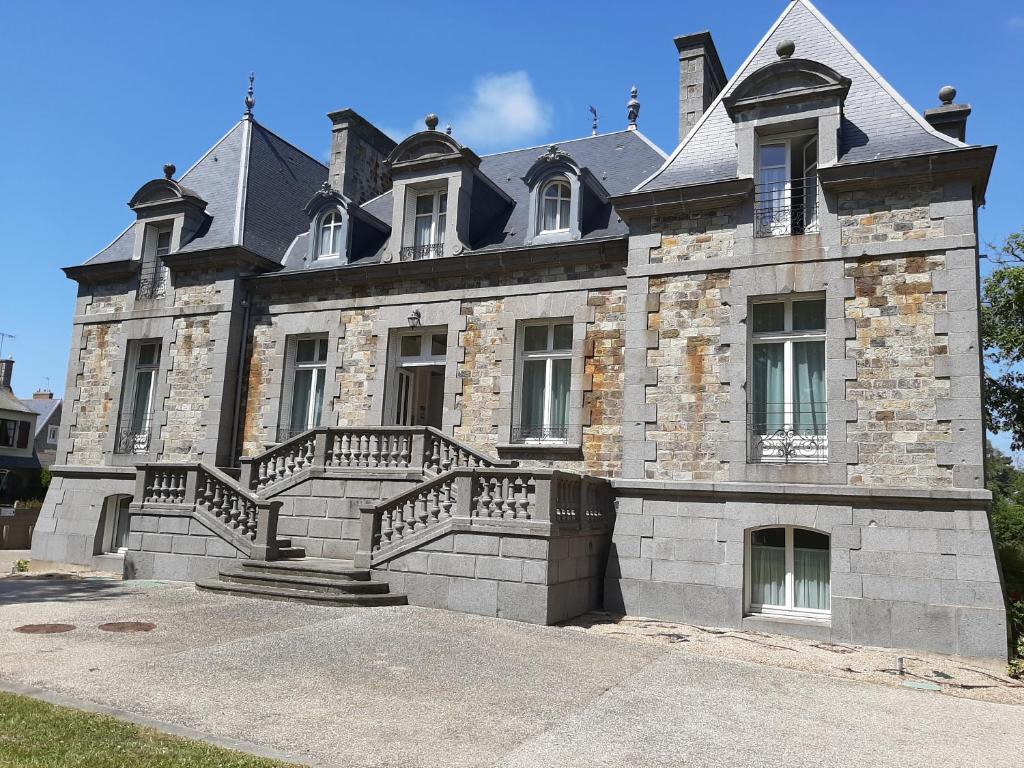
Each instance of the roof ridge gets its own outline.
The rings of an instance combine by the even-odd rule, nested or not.
[[[792,0],[771,26],[737,69],[689,132],[659,168],[652,174],[637,185],[631,191],[639,191],[666,170],[681,153],[685,147],[714,112],[728,91],[735,83],[788,15],[789,15],[801,0]]]
[[[817,8],[810,0],[795,0],[795,3],[803,4],[807,9],[822,25],[832,36],[840,46],[844,47],[857,62],[894,101],[924,129],[929,133],[947,142],[956,147],[965,147],[969,145],[937,130],[927,122],[921,114],[911,106],[893,86],[870,63],[859,51]]]
[[[275,131],[257,120],[253,116],[252,123],[265,131],[272,136],[286,144],[309,159],[326,169],[329,170],[329,164],[323,162],[301,148],[291,141],[285,138]]]
[[[566,144],[611,136],[621,133],[625,134],[634,133],[638,133],[638,131],[632,131],[628,129],[621,129],[615,131],[582,137],[561,141],[550,141],[542,144],[497,152],[478,155],[482,158],[487,157],[493,157],[536,149],[544,149],[554,144],[560,147]]]

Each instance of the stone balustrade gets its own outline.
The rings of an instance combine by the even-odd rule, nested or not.
[[[141,512],[160,507],[188,507],[217,534],[253,559],[272,559],[276,556],[277,522],[280,503],[262,499],[220,470],[200,463],[161,463],[138,465],[136,477],[136,498],[142,499]]]
[[[243,487],[259,493],[306,470],[317,469],[325,473],[357,471],[410,471],[436,475],[460,467],[515,466],[510,462],[499,462],[431,427],[382,426],[378,427],[318,427],[299,434],[257,456],[242,459],[240,483]]]
[[[469,525],[529,525],[531,533],[542,531],[555,532],[611,529],[614,519],[614,508],[609,481],[599,478],[556,470],[503,467],[457,467],[428,480],[405,492],[382,502],[362,509],[360,542],[356,557],[357,564],[368,566],[376,560],[416,542],[426,530],[440,531],[439,526],[453,519]]]

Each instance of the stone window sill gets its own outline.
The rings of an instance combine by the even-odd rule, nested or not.
[[[757,613],[749,613],[744,615],[742,622],[742,628],[770,633],[797,636],[809,639],[827,641],[831,639],[831,617],[814,618]]]
[[[582,456],[582,443],[556,442],[532,442],[530,443],[501,443],[495,446],[499,456],[503,454],[541,454],[565,456]]]

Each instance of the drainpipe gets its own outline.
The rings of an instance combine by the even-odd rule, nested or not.
[[[249,319],[251,306],[248,295],[244,294],[240,302],[244,308],[242,330],[242,336],[240,340],[236,370],[236,383],[232,425],[231,448],[230,460],[232,466],[236,467],[240,465],[238,452],[239,430],[240,426],[239,422],[241,407],[242,380],[244,372],[245,360],[245,352],[247,344]],[[243,290],[243,282],[239,279],[239,287]]]

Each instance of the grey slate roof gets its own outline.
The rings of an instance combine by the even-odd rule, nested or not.
[[[6,387],[0,386],[0,411],[6,411],[18,413],[34,413],[34,411],[25,407],[19,399],[14,395],[13,391]]]
[[[20,401],[24,407],[38,415],[36,426],[36,438],[47,425],[47,423],[57,409],[62,403],[62,399],[21,399]]]
[[[207,202],[206,212],[211,218],[209,227],[181,248],[179,252],[192,252],[227,246],[242,246],[264,257],[278,261],[296,234],[308,228],[308,220],[301,209],[327,177],[327,167],[279,137],[254,120],[242,119],[191,168],[178,179],[180,184],[190,189]],[[130,225],[120,236],[86,263],[93,264],[130,260],[135,236]]]
[[[582,168],[587,168],[611,196],[627,192],[657,169],[665,160],[665,154],[638,131],[624,130],[556,143],[560,150],[564,151]],[[485,244],[473,251],[479,252],[525,246],[528,228],[530,190],[522,178],[538,158],[546,152],[548,145],[481,156],[479,170],[514,201],[510,216],[500,229],[483,237]],[[393,196],[388,192],[363,204],[362,209],[390,226],[393,211]],[[284,263],[285,270],[303,269],[308,233],[303,233],[296,238]],[[584,233],[584,240],[627,234],[627,227],[612,215],[607,227]],[[360,264],[370,263],[374,257],[359,259]]]
[[[808,0],[793,0],[761,43],[724,89],[722,95],[726,95],[751,73],[777,60],[776,47],[781,40],[790,39],[796,42],[796,56],[824,63],[853,81],[845,103],[838,160],[842,164],[954,149],[964,145],[933,130],[885,81]],[[648,191],[729,179],[738,176],[734,126],[720,98],[656,175],[640,186],[638,190]]]

